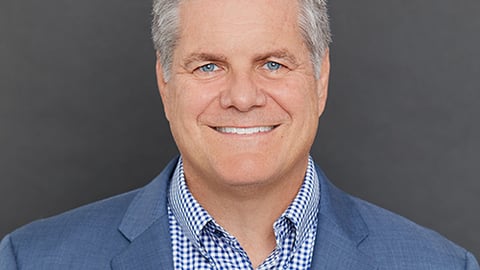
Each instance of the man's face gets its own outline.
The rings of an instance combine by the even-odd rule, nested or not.
[[[325,105],[329,67],[328,54],[324,58],[320,79],[316,79],[310,59],[310,55],[297,26],[298,14],[297,1],[287,0],[223,1],[211,0],[182,1],[180,8],[180,36],[174,53],[170,80],[163,82],[162,67],[157,62],[157,73],[161,96],[174,138],[183,157],[186,181],[200,181],[207,184],[234,186],[257,184],[266,184],[286,179],[305,172],[309,151],[315,136],[319,117]]]

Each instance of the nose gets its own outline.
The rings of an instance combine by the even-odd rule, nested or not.
[[[252,108],[264,106],[266,102],[266,97],[264,92],[257,84],[254,79],[252,74],[245,73],[243,74],[233,74],[229,81],[227,88],[222,92],[220,99],[221,106],[226,109],[229,108],[234,108],[242,112],[246,112],[252,109]]]

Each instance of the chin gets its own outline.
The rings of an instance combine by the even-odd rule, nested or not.
[[[226,184],[234,186],[247,186],[252,185],[265,184],[271,181],[278,170],[272,162],[272,160],[268,160],[262,155],[238,155],[227,158],[219,159],[217,170],[219,176]]]

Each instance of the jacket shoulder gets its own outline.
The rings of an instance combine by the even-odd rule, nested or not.
[[[361,250],[370,255],[381,265],[388,265],[392,269],[479,269],[475,258],[468,251],[447,239],[438,233],[419,225],[408,219],[375,205],[355,197],[351,197],[354,204],[360,213],[369,230],[369,234],[359,246]]]
[[[164,218],[167,212],[167,193],[169,181],[178,159],[173,159],[157,177],[144,187],[74,209],[59,215],[33,222],[18,229],[5,237],[0,244],[0,269],[24,269],[47,270],[66,269],[109,269],[113,258],[126,251],[142,233],[150,232],[152,226],[163,233],[153,239],[146,237],[141,239],[146,246],[150,247],[156,243],[168,251],[169,244],[168,223],[168,218]],[[138,241],[133,246],[138,248]]]
[[[37,220],[18,229],[4,238],[2,245],[5,250],[9,244],[12,253],[16,258],[18,265],[23,265],[37,269],[49,269],[53,264],[62,269],[75,269],[80,266],[84,269],[107,269],[110,263],[107,259],[111,257],[128,244],[127,239],[119,232],[118,227],[128,207],[139,190],[135,190],[86,205],[49,218]],[[0,258],[4,255],[0,254]]]

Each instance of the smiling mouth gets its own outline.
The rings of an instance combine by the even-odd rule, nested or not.
[[[268,132],[277,127],[275,126],[260,126],[258,127],[243,128],[233,127],[216,127],[215,130],[222,133],[230,134],[247,135],[259,133],[263,133]]]

